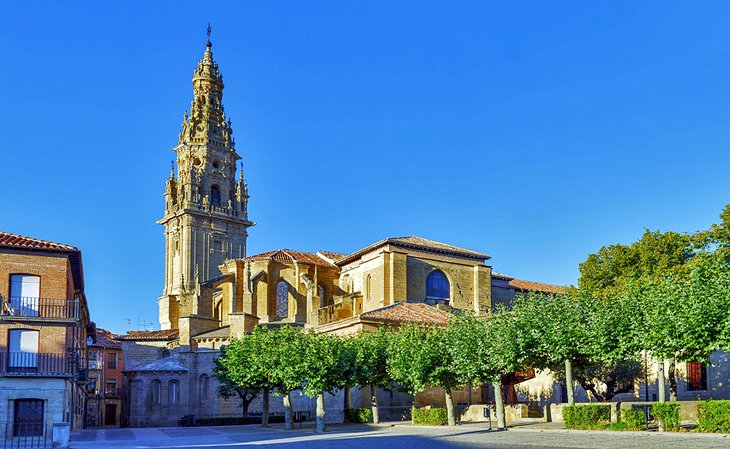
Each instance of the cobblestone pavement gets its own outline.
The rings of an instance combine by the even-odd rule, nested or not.
[[[286,431],[279,426],[265,429],[255,426],[235,426],[192,428],[150,428],[86,430],[72,432],[71,447],[75,449],[106,448],[214,449],[232,449],[246,447],[262,447],[312,449],[337,447],[342,448],[450,449],[467,448],[494,449],[530,449],[563,448],[608,449],[657,448],[665,449],[682,448],[702,449],[711,448],[730,448],[730,435],[715,435],[688,433],[612,432],[570,431],[554,429],[549,430],[526,427],[519,427],[504,431],[487,431],[485,424],[465,424],[452,429],[441,427],[415,427],[400,424],[395,426],[331,425],[325,435],[316,435],[310,427]]]

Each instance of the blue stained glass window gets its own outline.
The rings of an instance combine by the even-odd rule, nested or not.
[[[427,278],[426,285],[426,295],[428,299],[450,299],[450,284],[445,274],[441,270],[432,271]]]

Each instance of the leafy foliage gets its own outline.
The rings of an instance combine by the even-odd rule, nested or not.
[[[680,405],[676,403],[668,403],[654,403],[652,406],[652,414],[659,422],[662,428],[667,431],[679,431],[681,422],[680,411]]]
[[[380,328],[377,332],[365,333],[358,334],[345,340],[347,346],[347,350],[351,351],[350,355],[351,359],[351,368],[348,373],[353,385],[362,386],[373,385],[380,388],[386,389],[390,387],[390,377],[387,370],[388,364],[388,346],[391,333],[384,328]]]
[[[387,371],[393,380],[401,384],[412,394],[422,391],[428,386],[441,386],[448,389],[460,386],[461,382],[459,375],[456,371],[445,330],[438,328],[428,328],[412,324],[406,324],[390,338],[388,349],[388,366]]]
[[[372,410],[369,408],[354,408],[350,409],[345,409],[345,418],[347,422],[356,423],[367,423],[371,422],[373,417]]]
[[[624,408],[620,410],[620,420],[625,426],[626,430],[630,430],[637,431],[645,429],[646,423],[646,419],[644,411],[641,409]]]
[[[418,408],[414,407],[412,410],[412,419],[414,425],[423,425],[440,426],[448,424],[448,417],[447,410],[443,408],[422,407]]]
[[[703,432],[730,433],[730,400],[712,400],[704,402],[700,402],[698,406],[699,410],[699,430]]]
[[[610,405],[575,405],[573,406],[565,406],[563,409],[563,418],[566,428],[573,429],[593,430],[606,428],[610,421],[611,409]]]

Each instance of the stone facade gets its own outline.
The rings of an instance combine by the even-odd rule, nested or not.
[[[236,161],[240,158],[235,150],[230,121],[226,121],[221,101],[223,82],[208,41],[204,55],[193,75],[194,97],[189,116],[186,112],[176,148],[177,160],[165,188],[165,215],[158,223],[165,225],[165,277],[163,295],[158,299],[160,331],[131,332],[123,337],[124,397],[122,422],[131,426],[174,425],[184,416],[236,415],[239,401],[225,401],[215,396],[214,363],[221,346],[259,326],[293,325],[338,335],[372,331],[383,325],[396,326],[401,322],[419,320],[438,310],[432,318],[445,326],[447,310],[458,309],[485,315],[493,306],[493,295],[508,304],[518,289],[509,283],[511,278],[493,275],[487,254],[414,236],[387,238],[347,255],[321,251],[313,253],[284,249],[248,256],[246,252],[247,229],[254,224],[247,216],[249,193],[241,173],[236,182]],[[399,418],[412,402],[412,397],[395,392],[381,391],[381,404]],[[328,419],[335,421],[342,419],[343,398],[341,393],[327,398]],[[314,410],[313,399],[296,396],[294,410]],[[368,395],[354,389],[350,398],[354,405],[367,400]],[[274,398],[271,405],[273,413],[282,408],[281,400]],[[261,405],[254,401],[250,408],[255,413]],[[505,286],[493,285],[496,278]]]
[[[255,224],[248,220],[248,189],[241,169],[240,176],[236,181],[238,155],[236,151],[231,122],[226,116],[222,102],[224,84],[219,69],[212,56],[212,46],[208,40],[204,55],[194,72],[193,83],[193,97],[189,114],[185,112],[178,143],[173,149],[178,156],[166,184],[164,217],[157,222],[165,226],[165,281],[162,295],[158,301],[162,329],[176,328],[178,318],[195,313],[195,307],[187,296],[199,284],[219,275],[218,267],[227,259],[244,257],[246,250],[247,228]],[[174,173],[177,166],[177,179]]]

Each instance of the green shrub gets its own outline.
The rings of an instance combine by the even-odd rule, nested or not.
[[[625,429],[620,430],[630,430],[634,431],[639,430],[644,430],[646,425],[646,421],[645,414],[643,409],[620,409],[620,419],[621,423],[625,425]]]
[[[700,402],[698,406],[699,412],[699,423],[698,421],[699,430],[703,432],[730,433],[730,400],[712,400],[704,402]]]
[[[444,425],[448,424],[448,416],[446,408],[426,408],[428,407],[418,408],[412,408],[412,417],[414,425]]]
[[[576,405],[574,406],[567,406],[563,408],[563,418],[566,428],[573,429],[593,430],[600,429],[604,429],[608,426],[610,419],[611,405]]]
[[[679,431],[681,422],[680,413],[680,405],[676,403],[666,403],[654,403],[652,406],[652,415],[658,420],[661,427],[666,431]]]
[[[372,410],[369,408],[356,408],[352,409],[345,409],[345,417],[347,422],[356,423],[368,423],[372,421]]]

